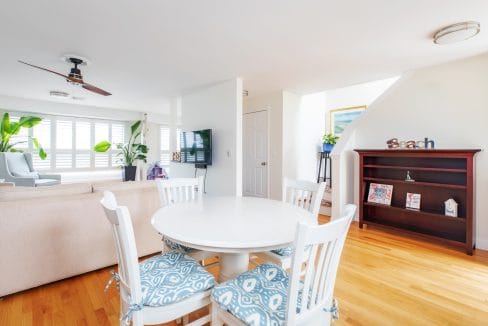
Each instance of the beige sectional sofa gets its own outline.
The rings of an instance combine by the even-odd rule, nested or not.
[[[161,238],[150,224],[151,215],[159,208],[159,203],[156,185],[152,180],[142,182],[114,182],[94,184],[71,184],[42,188],[0,187],[0,297],[51,282],[116,264],[116,257],[111,230],[99,202],[105,189],[114,192],[119,204],[128,206],[132,217],[139,257],[160,251],[162,247]]]

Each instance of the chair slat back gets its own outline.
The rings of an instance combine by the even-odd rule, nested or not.
[[[115,197],[111,191],[104,191],[104,196],[101,202],[107,218],[111,224],[117,253],[120,282],[120,290],[121,298],[126,304],[121,306],[127,307],[129,304],[142,302],[142,293],[140,285],[140,276],[135,238],[130,214],[126,206],[118,206]]]
[[[161,206],[164,206],[175,203],[188,202],[197,200],[201,200],[203,195],[203,177],[196,178],[179,178],[164,180],[157,180],[157,184],[160,200]]]
[[[291,325],[302,323],[306,324],[306,321],[321,317],[327,320],[327,312],[332,306],[335,281],[342,251],[349,227],[356,210],[356,205],[346,205],[340,218],[323,225],[317,226],[300,223],[297,227],[295,243],[295,252],[293,256],[291,276],[288,296],[287,323]],[[327,321],[330,323],[330,313]]]
[[[295,180],[284,178],[283,183],[283,201],[287,202],[294,205],[298,206],[309,211],[316,217],[319,213],[320,206],[322,198],[323,198],[326,186],[326,182],[318,183],[320,184],[307,181]]]

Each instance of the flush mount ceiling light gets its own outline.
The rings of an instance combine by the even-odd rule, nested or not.
[[[439,44],[448,44],[466,40],[471,38],[477,35],[480,31],[480,23],[473,21],[468,21],[447,26],[435,33],[434,38],[434,43]]]

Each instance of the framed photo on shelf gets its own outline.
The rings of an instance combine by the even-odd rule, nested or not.
[[[421,194],[413,193],[408,193],[407,191],[406,198],[406,207],[407,209],[411,209],[420,210]]]
[[[358,117],[366,110],[366,105],[363,106],[359,106],[343,108],[335,109],[329,111],[329,122],[330,132],[336,136],[340,136],[348,124],[349,124]]]
[[[175,162],[181,162],[181,152],[177,151],[176,152],[172,152],[172,161]]]
[[[367,200],[368,202],[382,204],[387,205],[391,205],[393,186],[394,185],[379,184],[375,183],[371,183],[369,187],[368,199]]]

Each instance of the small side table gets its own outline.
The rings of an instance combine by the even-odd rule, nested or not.
[[[332,168],[331,170],[332,163],[330,155],[330,152],[319,152],[320,156],[319,166],[317,179],[317,183],[319,183],[321,178],[322,162],[323,160],[324,162],[324,174],[323,178],[324,182],[328,182],[326,181],[329,180],[329,188],[333,187],[332,186]],[[326,177],[328,173],[329,177]]]

